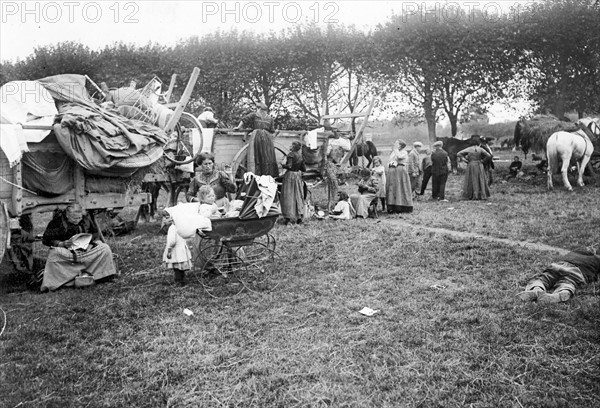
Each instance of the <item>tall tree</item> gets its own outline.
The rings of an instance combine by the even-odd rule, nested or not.
[[[307,115],[317,120],[322,116],[329,114],[332,106],[338,106],[343,109],[355,109],[361,100],[361,93],[366,76],[362,67],[360,55],[355,54],[364,48],[365,35],[351,27],[347,27],[340,25],[332,25],[322,28],[314,24],[297,27],[288,33],[287,46],[291,53],[291,71],[290,94],[299,108]]]
[[[394,16],[375,32],[375,41],[381,61],[374,69],[389,80],[388,91],[395,91],[404,93],[410,103],[421,109],[428,125],[429,137],[432,142],[436,139],[435,129],[438,110],[443,109],[451,124],[453,137],[457,132],[457,124],[461,113],[467,106],[475,104],[480,105],[496,97],[502,91],[501,84],[512,77],[512,68],[518,56],[510,51],[513,30],[506,19],[499,19],[492,22],[479,13],[468,13],[464,10],[456,9],[456,17],[451,19],[443,18],[423,19],[421,15],[403,16]]]
[[[59,43],[55,45],[35,48],[33,54],[25,59],[24,63],[18,64],[19,78],[24,79],[32,80],[54,75],[67,73],[78,74],[93,76],[99,71],[98,66],[98,53],[90,50],[88,47],[76,42],[69,41]]]
[[[535,80],[537,84],[535,97],[543,108],[549,110],[558,117],[563,117],[566,111],[573,109],[579,111],[581,116],[587,110],[598,110],[600,106],[600,32],[599,28],[600,14],[600,4],[595,0],[549,0],[544,2],[537,2],[523,12],[519,17],[521,47],[527,52],[531,66],[542,74]]]

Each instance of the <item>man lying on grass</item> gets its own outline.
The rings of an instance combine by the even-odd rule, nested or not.
[[[598,280],[600,275],[600,255],[597,254],[597,250],[583,249],[573,251],[566,254],[559,260],[553,263],[540,274],[529,281],[525,290],[517,295],[521,300],[528,301],[537,301],[541,303],[556,303],[568,301],[575,293],[576,286],[582,286]]]

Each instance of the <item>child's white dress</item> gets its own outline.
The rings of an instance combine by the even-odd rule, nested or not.
[[[377,195],[378,198],[385,198],[386,196],[386,176],[385,169],[383,165],[382,165],[375,167],[372,169],[372,173],[374,177],[376,177],[379,181]]]
[[[168,230],[166,246],[163,255],[164,266],[169,269],[190,270],[193,265],[191,260],[192,258],[190,250],[185,239],[178,234],[175,225],[171,225]],[[167,258],[168,249],[171,248],[171,259]]]
[[[340,219],[351,219],[352,215],[349,201],[347,200],[340,200],[336,205],[333,210],[335,212],[341,212],[341,214],[339,215],[330,215],[331,218]]]
[[[221,214],[216,204],[211,204],[203,203],[199,205],[198,212],[200,215],[209,218],[221,218]]]

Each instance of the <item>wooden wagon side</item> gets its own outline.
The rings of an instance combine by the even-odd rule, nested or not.
[[[107,187],[102,191],[94,192],[94,188],[89,181],[80,165],[74,163],[72,178],[74,187],[65,193],[53,196],[43,196],[25,188],[23,184],[23,166],[21,161],[11,168],[8,159],[2,150],[0,150],[0,262],[7,248],[11,246],[11,231],[17,231],[21,229],[19,218],[24,215],[29,215],[38,213],[51,212],[57,209],[63,209],[70,204],[75,203],[81,204],[84,209],[91,210],[137,206],[150,203],[153,198],[147,193],[133,193],[122,187],[114,178],[94,176],[96,185],[103,184]],[[42,152],[50,155],[59,153],[64,154],[63,150],[57,142],[48,142],[46,137],[42,142],[27,144],[31,153]]]
[[[210,150],[215,156],[215,164],[218,169],[226,171],[233,177],[239,178],[246,170],[246,163],[248,132],[244,131],[237,131],[230,129],[217,129],[212,140]],[[304,139],[308,131],[303,131],[279,130],[275,132],[274,141],[276,156],[280,174],[283,173],[282,163],[287,154],[290,150],[292,144],[295,140],[305,145]],[[330,132],[318,133],[317,141],[319,156],[322,149],[327,149],[327,142],[331,134]],[[307,173],[310,177],[319,176],[321,171],[320,163],[307,163]]]

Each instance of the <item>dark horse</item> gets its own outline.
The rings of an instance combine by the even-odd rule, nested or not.
[[[458,164],[457,153],[466,148],[469,147],[472,139],[476,139],[478,137],[471,137],[471,139],[459,139],[452,137],[445,137],[436,139],[443,142],[443,149],[447,152],[451,162],[452,172],[456,174],[458,170]]]
[[[362,156],[366,158],[368,162],[366,166],[367,168],[371,166],[374,157],[378,155],[377,149],[372,141],[368,141],[356,144],[353,148],[350,158],[350,166],[358,166],[358,157]]]

